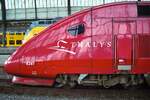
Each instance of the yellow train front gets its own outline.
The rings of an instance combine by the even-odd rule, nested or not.
[[[3,39],[4,35],[3,37],[3,33],[0,33],[0,46],[3,47],[4,46],[3,42],[4,40],[6,44],[4,45],[7,47],[18,47],[22,45],[22,41],[24,38],[25,32],[6,32],[6,40]]]
[[[0,31],[0,47],[3,47],[5,42],[5,47],[17,47],[21,46],[21,45],[29,40],[36,35],[42,31],[48,26],[56,22],[62,18],[60,17],[61,18],[56,18],[48,20],[42,20],[30,22],[26,22],[30,25],[29,26],[25,26],[24,24],[24,28],[23,26],[19,25],[22,23],[17,24],[17,26],[13,25],[11,27],[11,31],[10,29],[6,31],[6,38],[4,35],[2,31]],[[23,27],[22,29],[24,30],[20,30],[20,27]],[[5,37],[6,39],[3,38]]]

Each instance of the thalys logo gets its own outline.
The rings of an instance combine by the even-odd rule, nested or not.
[[[87,49],[92,47],[95,48],[110,48],[112,45],[113,44],[109,41],[98,41],[88,42],[84,41],[78,42],[80,41],[75,42],[71,42],[71,43],[64,40],[59,40],[58,42],[57,40],[56,46],[49,47],[49,49],[51,49],[55,50],[69,53],[74,55],[77,53],[71,50],[68,50],[66,46],[65,48],[65,45],[70,44],[71,44],[71,48],[77,47],[82,49],[83,48],[87,48]]]
[[[67,44],[68,42],[63,40],[59,40],[57,43],[57,45],[55,46],[50,47],[49,49],[51,49],[55,50],[69,53],[75,55],[76,53],[76,52],[69,50],[64,46],[60,44],[64,43],[62,44]]]

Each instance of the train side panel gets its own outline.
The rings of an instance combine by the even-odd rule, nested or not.
[[[148,18],[141,18],[137,19],[137,36],[136,34],[134,41],[135,39],[135,49],[137,49],[133,52],[135,52],[135,65],[132,70],[132,73],[137,74],[143,74],[150,73],[150,19]]]
[[[93,61],[92,64],[92,69],[94,74],[111,74],[115,72],[115,68],[114,70],[113,65],[114,67],[113,62],[113,44],[112,46],[113,42],[112,25],[112,18],[101,18],[95,17],[93,20],[93,24],[92,31],[93,29],[92,38],[92,51],[93,55],[92,60]]]
[[[68,73],[72,74],[79,73],[92,73],[91,66],[91,58],[92,56],[91,51],[91,47],[87,46],[91,43],[91,13],[89,9],[87,12],[81,13],[76,16],[69,18],[52,28],[45,31],[41,34],[40,34],[35,38],[32,39],[23,46],[20,51],[21,55],[25,55],[20,59],[24,62],[21,65],[22,75],[32,76],[37,77],[49,77],[53,78],[58,74]],[[85,28],[82,30],[75,30],[79,28]],[[77,31],[81,31],[81,33],[76,33]]]
[[[117,3],[119,4],[113,4],[97,7],[92,8],[71,16],[53,25],[45,30],[40,34],[36,36],[26,43],[13,54],[6,65],[5,69],[10,69],[7,72],[13,71],[12,75],[19,75],[29,77],[40,77],[55,78],[57,74],[114,74],[122,72],[133,73],[135,74],[148,73],[150,72],[150,55],[149,51],[150,49],[149,45],[150,41],[149,34],[150,36],[150,20],[145,18],[138,18],[137,13],[137,7],[136,3],[130,3],[124,4]],[[12,66],[15,66],[15,69],[11,70]]]
[[[100,74],[112,74],[121,72],[123,70],[127,70],[125,71],[131,70],[132,64],[132,46],[133,48],[132,41],[132,35],[136,34],[136,23],[133,21],[136,20],[131,17],[137,17],[137,13],[136,4],[134,3],[128,3],[130,4],[121,5],[116,3],[116,5],[108,5],[101,7],[102,6],[96,7],[94,7],[92,11],[92,33],[92,42],[96,42],[97,43],[92,45],[96,47],[93,47],[93,61],[92,65],[93,69],[93,73]]]

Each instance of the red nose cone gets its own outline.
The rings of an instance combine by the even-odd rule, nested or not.
[[[12,73],[14,69],[13,68],[12,64],[5,64],[4,67],[5,72],[8,72],[6,73],[11,74],[11,71]]]
[[[17,74],[19,70],[19,65],[18,67],[19,64],[11,60],[11,57],[9,57],[8,60],[5,61],[4,67],[4,71],[9,74]]]

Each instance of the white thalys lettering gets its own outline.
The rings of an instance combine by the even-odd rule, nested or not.
[[[91,47],[95,48],[99,47],[97,48],[111,48],[112,44],[112,42],[108,41],[94,41],[90,42],[92,41],[88,42],[82,42],[84,41],[78,42],[80,41],[74,42],[70,42],[70,43],[66,41],[62,40],[59,40],[56,45],[56,46],[49,47],[49,49],[51,49],[64,52],[69,53],[74,55],[77,53],[71,50],[68,50],[68,48],[64,46],[61,45],[61,43],[66,44],[67,45],[68,43],[68,45],[71,44],[71,48],[73,48],[77,47],[82,49],[83,48],[91,48]]]

